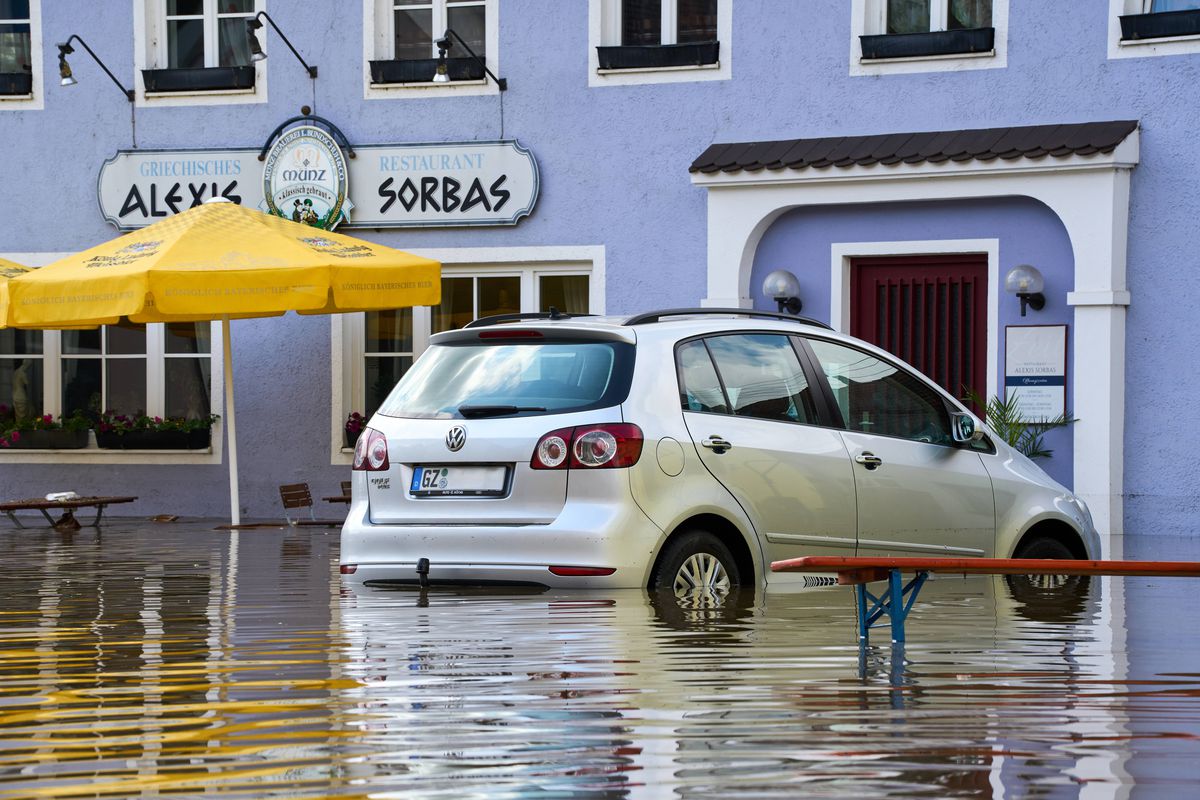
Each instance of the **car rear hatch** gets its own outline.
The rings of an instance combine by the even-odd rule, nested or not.
[[[533,469],[530,464],[537,442],[548,432],[580,425],[620,421],[620,405],[628,394],[633,358],[632,335],[623,331],[517,328],[504,325],[439,334],[392,392],[368,425],[387,437],[389,468],[367,472],[370,520],[375,523],[405,525],[546,524],[557,518],[567,495],[568,470]]]

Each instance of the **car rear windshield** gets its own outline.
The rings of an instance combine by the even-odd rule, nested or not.
[[[586,341],[558,341],[475,343],[456,343],[431,346],[406,373],[378,410],[381,415],[409,418],[470,418],[559,413],[611,406],[623,402],[628,393],[633,359],[633,346],[624,342],[590,340]]]

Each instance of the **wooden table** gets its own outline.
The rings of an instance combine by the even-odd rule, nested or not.
[[[139,499],[135,496],[93,496],[62,500],[32,499],[9,501],[0,504],[0,508],[18,528],[25,528],[14,512],[24,510],[39,510],[51,527],[78,529],[79,524],[74,517],[74,511],[79,508],[96,507],[96,516],[90,527],[99,528],[104,509],[108,505],[132,502]],[[59,520],[52,519],[49,510],[60,510],[64,512]]]

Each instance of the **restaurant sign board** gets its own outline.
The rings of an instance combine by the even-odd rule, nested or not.
[[[340,224],[344,228],[381,228],[513,225],[533,211],[540,189],[540,175],[533,154],[513,139],[481,142],[378,145],[355,146],[355,157],[346,160],[352,214]],[[106,220],[121,230],[135,230],[218,196],[254,209],[267,208],[264,186],[264,163],[258,160],[258,149],[245,148],[222,150],[120,150],[101,167],[98,183],[99,205]]]

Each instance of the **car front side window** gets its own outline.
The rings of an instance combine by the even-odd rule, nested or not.
[[[942,397],[920,379],[891,364],[865,352],[839,344],[814,339],[809,342],[828,381],[845,426],[848,430],[942,445],[953,445],[948,411]]]
[[[707,341],[735,415],[763,419],[813,424],[817,420],[811,390],[799,361],[788,337],[774,334],[739,334],[710,337]]]

